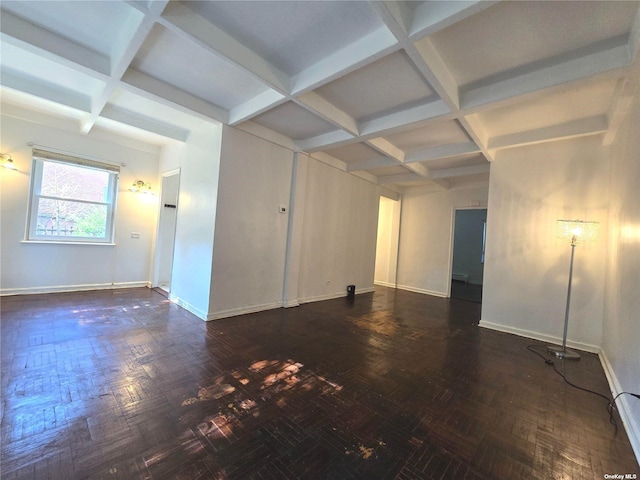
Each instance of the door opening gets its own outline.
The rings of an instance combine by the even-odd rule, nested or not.
[[[401,201],[381,196],[379,203],[379,209],[374,280],[374,284],[396,288],[397,284],[397,269],[400,223]]]
[[[450,293],[451,298],[456,298],[481,303],[484,266],[487,209],[482,208],[474,209],[455,209],[454,214],[454,227]]]
[[[178,169],[162,174],[162,189],[160,205],[160,213],[156,246],[155,271],[154,285],[169,294],[171,290],[171,281],[178,210],[178,205],[180,174],[180,170]]]

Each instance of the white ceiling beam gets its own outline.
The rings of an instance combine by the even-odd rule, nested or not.
[[[480,150],[474,142],[464,142],[466,143],[451,144],[434,147],[425,148],[413,151],[407,154],[405,158],[405,163],[420,162],[427,162],[447,158],[452,158],[476,153],[480,153]]]
[[[369,5],[378,15],[382,19],[388,30],[402,43],[407,43],[409,27],[411,23],[412,15],[408,2],[369,0]]]
[[[411,19],[412,13],[407,3],[386,1],[382,2],[373,1],[369,3],[382,19],[386,26],[397,39],[404,49],[412,62],[424,79],[444,101],[450,111],[457,111],[459,103],[458,96],[458,87],[436,50],[428,39],[424,39],[420,45],[414,45],[409,41],[407,32]],[[435,16],[439,18],[445,13],[441,10],[446,10],[453,15],[458,12],[458,8],[452,4],[465,2],[441,2],[452,6],[446,7],[429,3],[428,11],[434,9],[439,11],[440,15]],[[416,10],[421,8],[416,6]]]
[[[310,155],[310,157],[315,159],[321,162],[334,167],[338,169],[347,172],[347,166],[345,162],[334,157],[326,153],[322,152],[315,152]]]
[[[378,157],[369,158],[347,163],[347,171],[352,172],[374,168],[384,167],[397,165],[399,164],[397,161],[386,156],[376,156]]]
[[[378,177],[368,172],[362,171],[357,171],[350,173],[353,175],[369,182],[375,184],[379,184]]]
[[[82,72],[95,76],[103,79],[110,74],[110,63],[109,58],[95,51],[39,27],[3,10],[2,15],[2,41],[11,43],[25,50],[40,56],[44,56],[56,62],[74,68],[81,67]],[[12,37],[19,42],[11,41]],[[61,58],[67,62],[60,62]]]
[[[382,185],[386,185],[396,183],[400,183],[412,181],[417,181],[424,180],[424,177],[419,176],[414,173],[405,173],[403,174],[399,174],[380,176],[378,178],[378,183]]]
[[[34,79],[15,74],[7,69],[3,69],[2,74],[2,86],[30,95],[63,105],[81,112],[91,112],[91,97],[87,95],[83,95],[73,91],[64,89],[60,87],[40,82]]]
[[[450,109],[440,100],[412,107],[402,111],[386,115],[368,121],[360,122],[360,132],[362,137],[369,137],[377,135],[387,134],[391,131],[399,128],[403,128],[411,124],[441,117],[450,114]]]
[[[127,44],[121,47],[121,51],[113,56],[111,60],[111,72],[110,79],[100,93],[94,100],[91,114],[82,120],[81,125],[81,133],[88,133],[107,104],[113,93],[119,86],[122,77],[128,68],[149,34],[160,14],[168,2],[168,0],[160,0],[153,2],[153,12],[147,13],[136,29],[135,33]]]
[[[407,46],[406,51],[409,57],[419,71],[452,112],[459,110],[460,104],[460,100],[459,89],[457,84],[445,63],[429,38],[426,38],[415,44]]]
[[[461,116],[458,120],[461,126],[467,133],[478,147],[488,161],[494,161],[494,153],[487,148],[489,137],[484,127],[477,114],[473,114],[471,115],[467,115]]]
[[[517,147],[534,144],[580,137],[594,135],[604,133],[608,128],[608,124],[606,114],[568,122],[561,124],[527,131],[508,134],[490,138],[488,144],[488,149],[493,150]]]
[[[130,69],[123,75],[120,87],[154,101],[175,107],[184,112],[192,115],[195,113],[203,116],[208,120],[212,119],[224,123],[228,123],[228,113],[223,109],[154,78],[136,70]]]
[[[189,130],[184,129],[171,125],[146,117],[142,117],[124,109],[110,105],[105,107],[100,116],[101,117],[134,127],[168,138],[184,142],[186,141],[189,135]]]
[[[476,87],[471,86],[462,93],[461,107],[468,112],[475,107],[490,104],[494,104],[500,100],[509,99],[574,81],[601,73],[608,72],[628,66],[631,60],[628,46],[621,36],[617,38],[579,51],[574,58],[562,61],[555,59],[548,60],[545,65],[540,65],[533,71],[518,74],[514,71],[510,77],[490,84]],[[522,72],[531,66],[526,66],[518,70]]]
[[[298,147],[292,139],[286,136],[276,132],[253,121],[249,120],[237,125],[233,127],[274,144],[296,152],[300,151]]]
[[[610,145],[614,140],[618,130],[632,103],[638,85],[632,80],[628,78],[622,78],[618,80],[615,91],[608,114],[608,128],[603,140],[603,145]]]
[[[315,89],[375,61],[392,52],[401,49],[395,37],[385,27],[381,27],[375,31],[361,38],[355,42],[338,51],[333,53],[291,78],[291,91],[293,95],[298,95]]]
[[[414,39],[431,35],[445,28],[472,16],[498,3],[497,1],[481,0],[473,0],[471,1],[429,2],[423,2],[417,5],[414,11],[409,35]]]
[[[330,147],[336,147],[351,143],[354,141],[355,137],[346,131],[340,130],[336,130],[331,132],[330,132],[296,142],[301,151],[308,152],[312,152]]]
[[[233,108],[229,113],[229,119],[230,125],[235,125],[249,120],[268,110],[288,101],[289,98],[272,89],[269,89],[243,103]]]
[[[430,179],[433,180],[445,178],[450,178],[488,173],[490,172],[490,163],[463,167],[443,168],[445,169],[430,170]]]
[[[414,163],[410,164],[406,164],[404,166],[423,179],[428,180],[437,185],[443,189],[449,189],[451,186],[450,182],[444,178],[434,178],[430,169],[419,163]]]
[[[400,149],[387,140],[383,138],[374,138],[365,142],[379,152],[388,157],[395,160],[400,163],[405,163],[405,152]]]
[[[222,30],[197,14],[187,7],[178,2],[170,2],[159,21],[163,26],[197,44],[216,56],[224,58],[283,95],[288,95],[290,88],[290,84],[288,76]]]
[[[358,126],[356,120],[345,112],[326,100],[315,92],[308,92],[294,99],[297,103],[311,111],[325,120],[355,136],[359,135]]]

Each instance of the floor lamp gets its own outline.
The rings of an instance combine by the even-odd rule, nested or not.
[[[600,225],[599,222],[576,220],[557,220],[557,235],[561,238],[571,240],[571,255],[567,295],[562,346],[547,346],[548,351],[563,359],[580,360],[580,354],[575,351],[566,348],[566,344],[570,305],[572,283],[573,267],[575,248],[578,243],[582,243],[586,241],[594,241],[598,234]]]

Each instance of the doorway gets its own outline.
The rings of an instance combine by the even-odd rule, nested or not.
[[[487,208],[477,208],[473,209],[454,209],[454,226],[450,297],[481,303],[482,299],[482,290],[484,267],[484,260],[486,236],[486,228]]]
[[[159,223],[158,228],[155,264],[155,277],[154,285],[168,294],[171,290],[171,280],[178,209],[179,186],[180,180],[180,170],[178,169],[162,174],[162,179]]]
[[[401,202],[384,196],[380,196],[378,222],[375,265],[374,276],[374,284],[386,286],[394,288],[397,286],[397,269],[399,238],[400,224]]]

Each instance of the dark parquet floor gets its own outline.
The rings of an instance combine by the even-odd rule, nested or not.
[[[530,340],[477,327],[481,305],[470,301],[444,299],[379,287],[375,293],[281,309],[205,323],[150,289],[141,289],[8,297],[2,298],[2,439],[1,479],[387,479],[603,479],[605,474],[640,472],[625,431],[610,424],[606,400],[570,387],[542,359],[527,350]],[[585,353],[580,362],[555,362],[574,383],[608,395],[607,382],[597,356]]]

